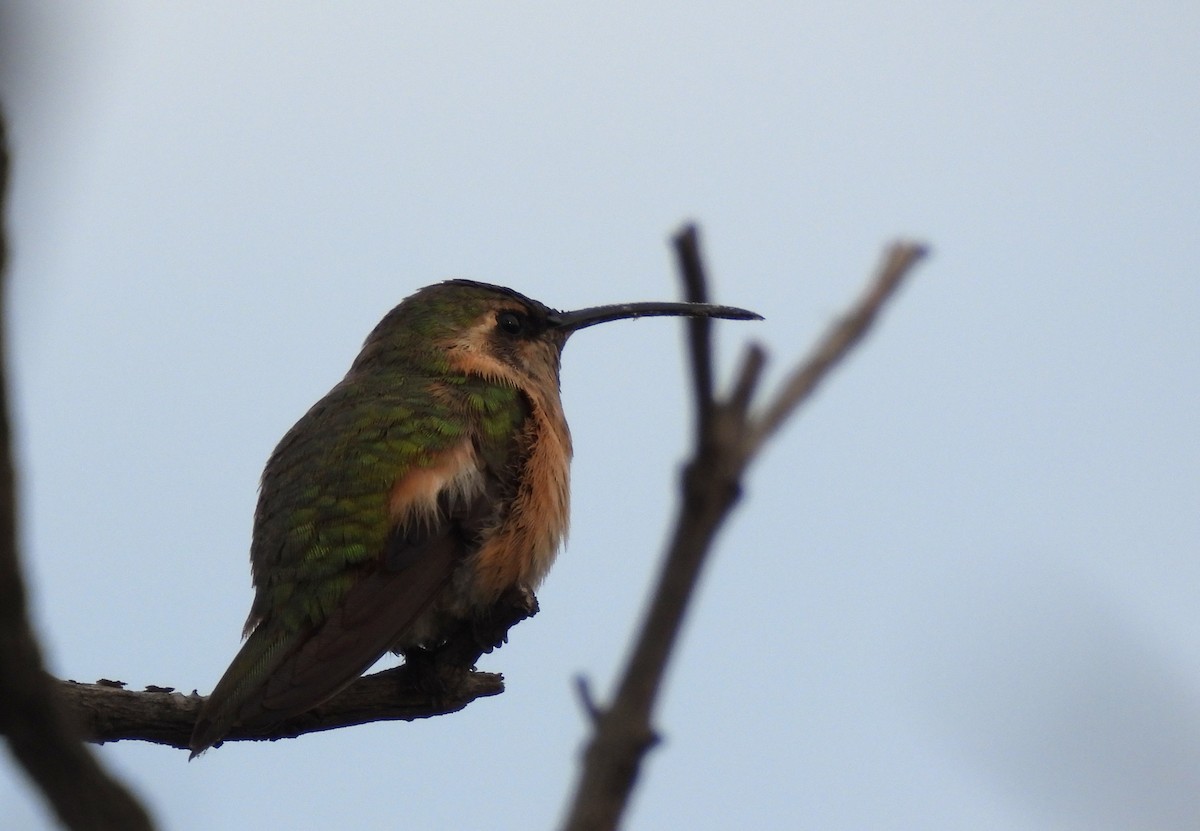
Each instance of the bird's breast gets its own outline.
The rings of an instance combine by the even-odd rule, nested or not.
[[[478,606],[492,605],[506,590],[520,585],[536,588],[549,570],[567,534],[569,523],[569,467],[572,454],[571,437],[556,394],[552,399],[536,397],[531,400],[531,411],[522,428],[519,444],[521,461],[515,492],[505,516],[483,543],[469,565],[471,604]]]

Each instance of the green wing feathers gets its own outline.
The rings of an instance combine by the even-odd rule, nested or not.
[[[512,486],[516,434],[529,409],[517,390],[478,379],[406,376],[359,378],[353,372],[307,413],[280,442],[264,471],[250,553],[256,594],[247,626],[249,637],[203,707],[191,741],[193,756],[218,742],[236,726],[263,726],[305,711],[334,695],[380,658],[437,597],[457,566],[479,543],[479,536]],[[471,441],[482,484],[467,500],[439,501],[438,514],[416,528],[394,528],[389,502],[393,486],[407,474],[426,468],[464,441]]]
[[[338,693],[391,649],[398,636],[426,610],[449,579],[457,562],[465,553],[465,542],[454,522],[444,522],[438,530],[415,544],[419,555],[407,558],[411,564],[397,572],[377,563],[354,582],[330,616],[300,632],[290,631],[270,617],[255,629],[211,695],[194,729],[191,744],[193,757],[221,739],[234,726],[251,727],[268,725],[307,711]]]

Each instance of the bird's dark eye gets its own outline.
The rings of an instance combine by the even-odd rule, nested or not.
[[[503,332],[509,335],[519,335],[526,329],[526,322],[523,316],[515,312],[509,311],[502,311],[497,316],[497,326]]]

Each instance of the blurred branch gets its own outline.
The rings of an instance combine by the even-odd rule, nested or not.
[[[19,565],[16,535],[16,499],[4,349],[7,342],[7,316],[0,307],[0,733],[6,737],[10,751],[44,795],[63,824],[71,829],[124,829],[136,831],[153,827],[147,813],[127,789],[107,774],[87,748],[81,744],[78,727],[63,708],[56,687],[44,670],[41,651],[27,617],[27,599]],[[9,165],[4,124],[0,116],[0,215],[5,214]],[[7,261],[6,232],[0,227],[0,293],[7,287],[3,284]]]
[[[764,441],[776,432],[827,376],[834,366],[856,346],[872,325],[882,307],[895,292],[914,266],[928,252],[924,246],[907,242],[896,242],[888,247],[877,273],[856,305],[842,318],[834,324],[806,359],[792,373],[775,399],[768,405],[764,414],[753,423],[746,432],[747,445],[744,452],[748,458],[757,453]]]
[[[751,408],[767,355],[761,347],[753,344],[738,371],[731,395],[725,399],[713,397],[710,321],[695,319],[688,324],[697,428],[695,452],[683,472],[683,501],[656,591],[611,705],[606,709],[589,700],[590,715],[595,726],[564,827],[570,831],[598,831],[617,827],[637,779],[643,757],[657,739],[651,720],[665,670],[714,537],[740,496],[742,476],[767,439],[776,432],[868,331],[878,313],[926,251],[922,245],[895,242],[888,250],[882,265],[860,301],[828,331],[807,359],[789,376],[779,394],[757,413]],[[687,299],[707,299],[706,279],[695,226],[686,226],[674,239]]]
[[[537,601],[531,591],[523,590],[505,595],[487,618],[464,627],[434,652],[413,654],[407,664],[360,678],[327,702],[303,714],[268,727],[236,728],[222,741],[275,740],[366,723],[427,718],[459,711],[476,699],[501,694],[505,688],[501,674],[470,670],[486,650],[505,641],[509,627],[537,613]],[[75,714],[88,740],[100,743],[127,740],[139,740],[187,749],[193,728],[204,698],[195,693],[185,695],[163,687],[151,687],[144,691],[125,690],[121,682],[103,681],[91,685],[59,680],[59,694]]]

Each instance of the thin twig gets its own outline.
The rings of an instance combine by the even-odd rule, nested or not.
[[[696,412],[699,419],[698,429],[701,434],[707,433],[708,425],[703,421],[711,416],[713,397],[713,368],[711,340],[712,320],[706,317],[698,316],[687,319],[694,393],[696,402]],[[684,288],[684,297],[688,302],[705,303],[710,301],[700,247],[698,230],[694,224],[688,224],[673,238]]]
[[[856,305],[830,328],[807,358],[786,380],[781,391],[752,426],[748,436],[747,449],[748,456],[757,453],[763,444],[813,392],[834,366],[852,350],[868,331],[881,308],[894,294],[913,267],[928,251],[923,245],[907,242],[896,242],[888,248],[874,278]]]
[[[575,676],[575,687],[582,706],[591,723],[597,723],[601,717],[602,713],[596,702],[595,698],[592,692],[589,679],[584,674],[579,674]]]
[[[748,411],[767,361],[767,355],[764,348],[756,343],[751,343],[748,347],[732,391],[729,400],[730,409],[736,417],[744,419]]]

